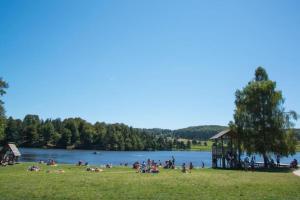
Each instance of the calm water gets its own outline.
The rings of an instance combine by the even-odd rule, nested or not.
[[[211,152],[187,151],[156,151],[152,152],[138,151],[127,152],[109,151],[97,151],[97,154],[94,154],[95,151],[89,150],[72,150],[50,149],[42,149],[24,148],[20,148],[21,154],[21,161],[26,162],[36,162],[42,160],[46,161],[49,159],[54,159],[57,163],[74,164],[81,160],[88,162],[94,165],[100,165],[110,163],[114,165],[118,165],[121,163],[127,163],[131,164],[137,161],[141,162],[148,159],[159,161],[157,160],[165,161],[171,159],[173,155],[176,160],[176,165],[180,165],[185,162],[185,163],[192,162],[196,166],[200,166],[202,160],[207,168],[211,166]],[[280,161],[283,163],[289,163],[294,157],[300,162],[300,153],[298,153],[294,156],[289,158],[284,158]],[[258,156],[257,161],[262,160]]]

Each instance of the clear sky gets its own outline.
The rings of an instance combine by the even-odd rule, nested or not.
[[[300,1],[271,1],[262,0],[250,1],[150,0],[96,0],[82,1],[74,0],[0,0],[0,75],[11,85],[4,99],[8,116],[22,118],[27,114],[37,114],[44,118],[52,118],[81,117],[91,122],[104,121],[109,123],[120,122],[136,127],[151,128],[155,127],[175,129],[189,126],[210,124],[227,125],[232,118],[234,107],[234,93],[253,78],[255,68],[260,65],[266,68],[271,79],[276,80],[286,99],[285,107],[300,112]]]

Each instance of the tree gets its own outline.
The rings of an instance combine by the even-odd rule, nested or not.
[[[187,148],[186,146],[187,149],[191,149],[191,141],[189,139],[187,142]]]
[[[66,147],[72,144],[71,143],[72,134],[70,130],[66,128],[63,128],[62,131],[60,141],[59,140],[60,145],[64,146],[62,147]]]
[[[22,121],[20,120],[15,120],[11,117],[10,116],[7,120],[5,131],[5,139],[3,139],[7,142],[11,142],[20,143],[22,130]]]
[[[4,132],[6,123],[6,119],[4,105],[4,101],[2,101],[1,97],[6,94],[6,90],[4,90],[8,88],[8,84],[1,78],[0,79],[0,143],[3,142],[4,136]]]
[[[80,142],[80,135],[79,133],[77,124],[75,120],[70,118],[71,119],[68,119],[64,120],[63,125],[64,123],[64,127],[70,130],[72,135],[71,138],[71,142],[72,144],[76,144]]]
[[[92,125],[88,123],[85,123],[82,128],[81,136],[81,140],[84,145],[87,146],[91,145],[93,142],[94,137],[95,133],[94,129]]]
[[[48,120],[42,125],[41,129],[43,138],[43,142],[45,145],[54,144],[55,144],[56,140],[55,131],[55,129],[51,121],[49,120]]]
[[[38,129],[40,125],[40,120],[38,115],[26,115],[23,121],[23,137],[26,145],[37,145],[37,144],[39,141],[39,134]]]
[[[278,155],[286,156],[295,153],[294,136],[291,130],[293,124],[290,120],[297,119],[297,114],[294,112],[286,112],[283,105],[284,103],[282,92],[276,89],[276,82],[269,80],[268,74],[264,68],[258,67],[255,73],[255,78],[251,81],[241,90],[237,90],[235,103],[236,107],[234,115],[234,126],[232,123],[230,127],[235,127],[239,141],[239,145],[242,145],[245,151],[249,154],[256,153],[262,155],[264,159],[265,166],[267,166],[269,153],[280,154]],[[290,133],[286,133],[288,129]]]

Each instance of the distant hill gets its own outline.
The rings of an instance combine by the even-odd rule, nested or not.
[[[175,137],[184,139],[188,139],[192,140],[193,139],[205,141],[210,139],[211,137],[220,132],[229,128],[225,126],[213,125],[203,125],[201,126],[193,126],[181,129],[174,130],[166,129],[155,128],[153,129],[139,129],[146,133],[156,135],[162,135],[170,137]],[[300,129],[295,129],[295,132],[298,139],[300,142]]]
[[[186,128],[180,129],[173,131],[174,136],[187,139],[206,140],[207,140],[216,134],[228,128],[229,127],[224,126],[214,125],[206,125],[202,126],[194,126]]]

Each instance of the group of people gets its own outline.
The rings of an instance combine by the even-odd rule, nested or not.
[[[89,172],[103,172],[103,169],[99,168],[92,168],[88,167],[86,170]]]
[[[295,158],[290,164],[290,168],[294,169],[298,168],[298,162]]]
[[[247,171],[247,170],[252,169],[250,170],[255,170],[257,164],[258,165],[260,164],[256,162],[256,157],[254,156],[252,156],[250,161],[249,157],[245,157],[243,162],[242,163],[243,168]],[[270,156],[267,160],[267,168],[274,168],[279,167],[286,166],[285,164],[281,164],[280,159],[281,158],[280,155],[276,155],[276,163],[275,160],[271,157]],[[294,158],[290,164],[290,168],[297,168],[298,166],[298,161],[295,159]]]
[[[153,160],[148,159],[146,163],[144,160],[141,164],[139,162],[135,162],[133,165],[133,169],[137,170],[137,173],[159,173],[159,163],[158,163]]]
[[[182,171],[183,173],[187,173],[187,172],[191,173],[194,168],[193,164],[194,163],[190,162],[188,168],[186,167],[186,163],[183,163],[182,166]]]
[[[165,161],[165,164],[163,168],[166,169],[175,169],[175,159],[173,155],[171,160],[169,160]]]
[[[47,165],[50,166],[57,166],[57,164],[53,159],[50,159],[47,161]]]
[[[159,168],[162,167],[165,169],[176,169],[175,164],[175,159],[173,156],[172,159],[165,161],[165,163],[163,166],[160,160],[157,162],[156,162],[153,160],[148,159],[145,163],[145,161],[141,163],[137,162],[136,161],[133,165],[133,169],[137,170],[138,173],[159,173]],[[181,171],[184,173],[188,173],[187,172],[191,173],[194,168],[194,166],[192,162],[190,162],[187,167],[186,163],[183,163],[181,167]],[[206,167],[205,166],[204,162],[202,160],[201,163],[202,168]]]
[[[251,162],[249,158],[250,157],[245,157],[244,159],[243,166],[246,171],[250,169],[253,171],[255,170],[256,157],[254,156],[252,156],[251,158]]]
[[[85,162],[81,160],[79,162],[78,160],[77,166],[89,166],[89,163],[87,162]]]

